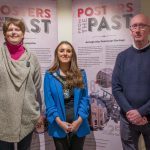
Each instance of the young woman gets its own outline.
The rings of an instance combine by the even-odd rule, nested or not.
[[[0,50],[0,121],[0,150],[14,150],[14,142],[17,143],[18,150],[26,150],[30,149],[30,145],[33,131],[37,123],[37,122],[41,123],[40,111],[39,104],[37,100],[37,95],[39,91],[41,84],[41,78],[40,67],[36,56],[29,52],[27,48],[23,45],[23,41],[25,32],[25,26],[21,19],[10,18],[6,20],[3,26],[3,32],[5,40],[4,44]]]
[[[88,94],[86,74],[84,70],[79,70],[77,63],[77,57],[75,51],[73,47],[70,43],[66,41],[62,41],[57,47],[55,51],[54,62],[53,66],[46,72],[44,82],[44,92],[46,108],[46,113],[49,124],[49,130],[48,128],[49,135],[53,137],[56,149],[57,150],[83,150],[84,141],[86,135],[90,133],[90,130],[87,118],[89,114],[89,99]]]

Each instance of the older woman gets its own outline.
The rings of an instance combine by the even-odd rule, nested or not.
[[[41,79],[40,66],[36,56],[29,52],[27,48],[23,45],[23,41],[25,32],[25,26],[22,20],[11,18],[6,20],[3,26],[3,31],[5,42],[2,47],[0,51],[0,150],[14,150],[14,142],[17,142],[18,150],[26,150],[30,148],[31,139],[32,137],[32,133],[38,121],[40,122],[41,119],[40,114],[40,109],[39,104],[37,100],[37,95],[41,85]]]
[[[75,51],[72,45],[66,41],[62,41],[57,47],[55,51],[54,64],[50,70],[46,72],[45,76],[44,85],[44,90],[46,109],[47,118],[49,123],[49,130],[48,128],[49,135],[53,137],[56,149],[57,150],[83,150],[83,148],[85,137],[90,131],[87,118],[89,114],[89,102],[87,84],[86,74],[84,70],[79,70],[77,63],[77,59]]]

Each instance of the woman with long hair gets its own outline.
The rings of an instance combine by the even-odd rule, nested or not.
[[[49,135],[53,137],[56,149],[57,150],[83,150],[84,141],[87,134],[89,134],[90,130],[88,122],[89,108],[89,101],[87,84],[87,80],[85,71],[78,68],[77,61],[77,57],[74,49],[72,45],[67,41],[61,41],[56,48],[54,56],[54,63],[52,67],[46,72],[44,82],[44,93],[46,108],[46,115],[49,123],[49,127],[48,129]]]

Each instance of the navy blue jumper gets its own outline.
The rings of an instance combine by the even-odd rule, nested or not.
[[[142,116],[146,116],[149,121],[150,117],[150,45],[145,48],[141,50],[136,49],[132,46],[118,54],[115,65],[112,77],[112,92],[115,98],[121,109],[121,113],[125,116],[128,111],[132,109],[137,109],[141,115]]]

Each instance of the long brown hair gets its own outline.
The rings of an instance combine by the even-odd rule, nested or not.
[[[54,59],[53,66],[48,70],[52,73],[55,72],[59,69],[60,65],[59,67],[58,51],[59,47],[63,44],[69,45],[71,47],[72,51],[72,56],[70,64],[70,67],[66,74],[66,78],[67,86],[70,87],[74,87],[83,88],[84,84],[83,86],[83,81],[82,74],[79,68],[78,67],[77,61],[77,57],[74,47],[73,48],[72,44],[67,41],[63,41],[59,43],[55,50],[54,55]]]

